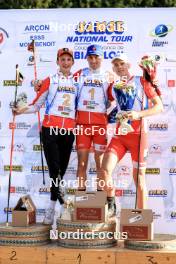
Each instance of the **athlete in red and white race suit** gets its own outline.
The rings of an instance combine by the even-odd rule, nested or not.
[[[79,179],[79,190],[85,190],[86,186],[85,185],[86,175],[89,153],[92,143],[94,147],[94,154],[98,179],[99,181],[99,172],[103,156],[107,143],[107,137],[106,133],[107,123],[107,109],[109,100],[113,100],[112,93],[112,84],[109,83],[108,76],[101,68],[102,58],[103,52],[101,46],[97,45],[92,45],[87,48],[87,61],[90,68],[85,68],[81,70],[74,74],[75,78],[78,80],[79,90],[78,94],[77,111],[77,115],[76,119],[77,125],[81,127],[83,134],[80,129],[79,135],[77,135],[76,140],[78,159],[78,164],[77,175]]]
[[[122,112],[122,117],[129,120],[134,131],[124,135],[119,135],[119,123],[117,120],[117,130],[105,152],[102,164],[101,176],[105,180],[106,184],[107,195],[109,200],[109,208],[115,211],[114,200],[114,186],[109,188],[111,180],[112,182],[112,174],[116,165],[123,157],[127,151],[130,151],[133,164],[133,178],[136,185],[138,176],[138,190],[137,208],[146,208],[146,201],[147,197],[146,192],[145,175],[147,148],[147,134],[145,122],[145,117],[159,113],[164,109],[160,98],[153,85],[142,77],[138,76],[131,76],[129,71],[130,65],[125,54],[117,57],[112,60],[113,70],[124,82],[124,76],[126,80],[120,89],[119,86],[119,81],[113,85],[113,92],[112,92],[117,104],[118,113]],[[148,100],[152,101],[152,107],[148,109]]]
[[[75,127],[75,114],[77,91],[77,87],[75,84],[73,76],[70,71],[74,61],[73,56],[73,52],[66,48],[58,49],[57,58],[57,64],[59,67],[58,72],[45,79],[42,83],[36,97],[30,106],[19,109],[14,109],[15,114],[30,113],[38,112],[44,102],[46,107],[42,128],[42,140],[50,177],[53,179],[51,189],[50,205],[45,215],[44,224],[53,224],[54,212],[56,201],[59,200],[61,206],[64,202],[59,185],[60,181],[63,177],[67,168],[74,140],[73,128]],[[55,132],[51,129],[55,127]]]

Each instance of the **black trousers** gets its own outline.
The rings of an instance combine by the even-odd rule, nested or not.
[[[74,136],[72,132],[70,131],[63,135],[61,130],[58,129],[58,134],[52,133],[50,136],[50,128],[44,127],[42,127],[42,140],[44,151],[45,156],[47,163],[49,171],[50,178],[52,178],[53,179],[52,184],[50,188],[51,194],[51,200],[55,201],[59,200],[60,204],[63,204],[64,202],[61,191],[59,186],[60,181],[62,180],[67,168],[69,161],[74,140]]]

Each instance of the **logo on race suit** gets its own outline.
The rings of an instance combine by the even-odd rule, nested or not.
[[[149,124],[149,130],[152,131],[167,131],[168,129],[168,124],[166,123],[153,123]]]
[[[1,51],[4,47],[5,43],[6,45],[7,40],[9,37],[9,36],[6,30],[0,27],[0,53],[2,53],[2,51]]]
[[[148,195],[151,197],[166,197],[168,193],[169,192],[165,189],[156,189],[154,190],[150,190],[148,191]]]
[[[150,32],[150,36],[155,38],[152,43],[152,47],[165,47],[163,46],[168,45],[168,41],[163,39],[165,37],[173,30],[173,26],[171,25],[160,24],[156,26],[155,29],[154,29]]]
[[[161,146],[157,144],[152,144],[154,145],[150,146],[149,150],[149,154],[161,154],[162,152],[162,147]]]

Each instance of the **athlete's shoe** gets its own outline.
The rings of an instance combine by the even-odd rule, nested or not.
[[[55,210],[53,208],[49,208],[45,210],[45,216],[43,222],[44,225],[52,225],[54,221]]]

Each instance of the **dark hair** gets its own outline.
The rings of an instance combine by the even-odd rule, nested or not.
[[[144,72],[144,79],[150,83],[155,89],[155,90],[159,97],[160,95],[161,97],[161,92],[157,85],[153,83],[153,79],[152,81],[151,77],[145,69]]]

